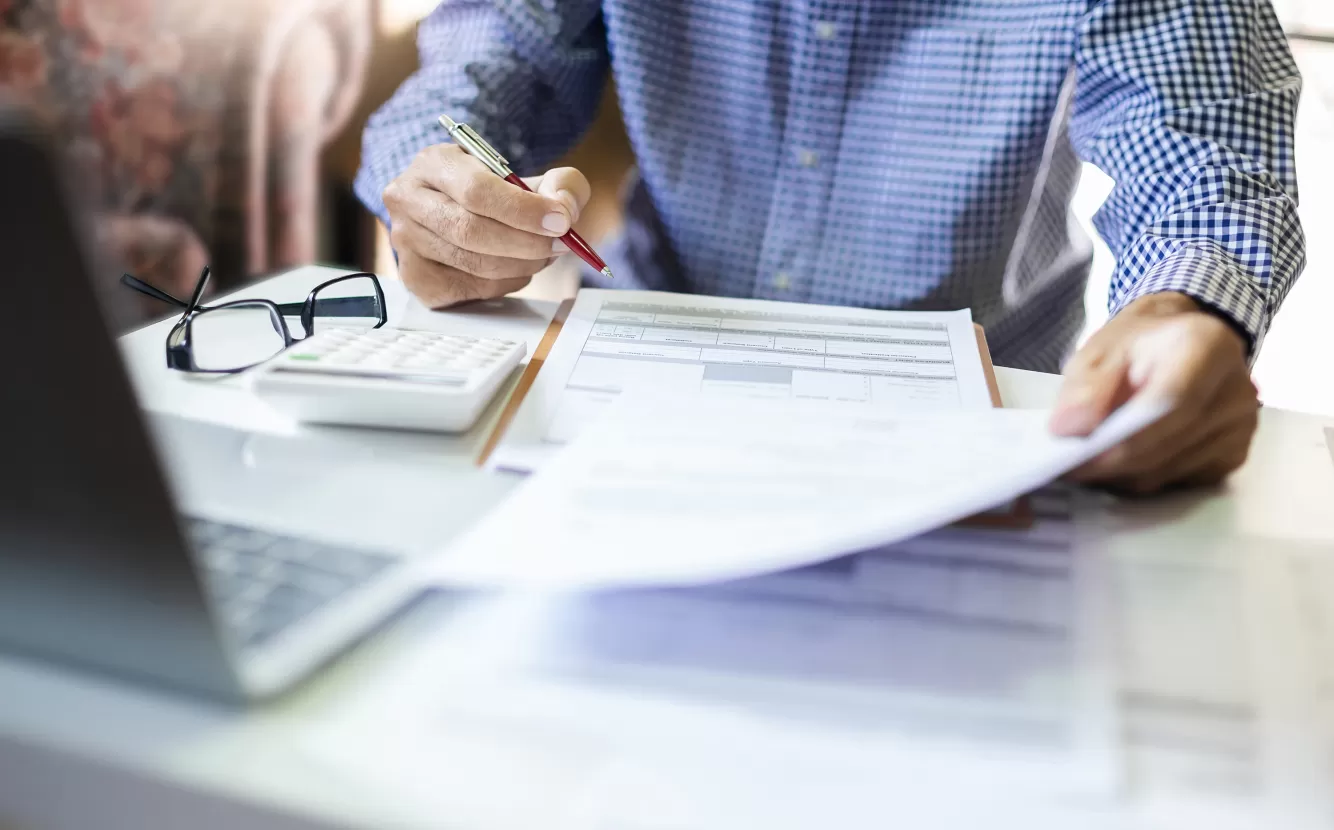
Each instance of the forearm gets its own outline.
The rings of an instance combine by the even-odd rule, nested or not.
[[[508,157],[517,171],[530,172],[568,152],[593,119],[606,74],[606,53],[597,0],[561,0],[545,10],[535,4],[511,0],[507,2],[445,1],[422,23],[417,40],[422,66],[372,118],[363,137],[363,158],[355,189],[365,205],[384,220],[388,219],[381,195],[387,184],[404,171],[423,148],[449,140],[436,119],[442,111],[470,123]]]
[[[1095,223],[1119,260],[1108,300],[1113,313],[1146,294],[1168,291],[1184,293],[1234,324],[1256,351],[1276,311],[1304,265],[1304,243],[1297,215],[1293,136],[1300,80],[1272,11],[1263,0],[1224,0],[1214,3],[1182,0],[1146,12],[1141,4],[1108,1],[1091,13],[1082,32],[1076,112],[1071,134],[1084,157],[1107,171],[1118,184]]]

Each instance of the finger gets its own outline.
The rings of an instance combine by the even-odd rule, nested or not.
[[[1137,397],[1168,402],[1172,406],[1165,416],[1144,430],[1073,473],[1071,479],[1077,481],[1097,481],[1143,474],[1157,465],[1190,437],[1189,430],[1198,433],[1201,420],[1220,415],[1205,410],[1227,385],[1230,377],[1234,383],[1245,381],[1245,365],[1239,353],[1234,361],[1225,351],[1231,345],[1223,338],[1236,338],[1221,322],[1204,315],[1193,315],[1155,327],[1131,342],[1128,376]],[[1239,390],[1234,393],[1239,399],[1253,399]]]
[[[397,251],[410,250],[422,257],[442,265],[450,266],[469,275],[491,280],[508,280],[530,277],[547,266],[551,253],[541,259],[526,260],[500,256],[485,256],[454,245],[411,219],[404,218],[395,224],[391,234],[391,243]]]
[[[530,186],[541,194],[558,200],[566,205],[573,222],[577,222],[583,210],[591,197],[591,186],[585,175],[575,168],[564,167],[550,169],[543,176],[527,180]]]
[[[1201,403],[1192,399],[1182,400],[1158,421],[1071,473],[1070,480],[1083,483],[1098,482],[1141,476],[1154,476],[1170,469],[1171,462],[1186,449],[1194,447],[1204,435],[1213,435],[1233,424],[1255,418],[1256,405],[1249,382],[1243,374],[1238,380],[1216,394],[1213,399]]]
[[[511,227],[545,236],[561,236],[569,231],[572,221],[569,208],[560,200],[527,191],[498,177],[479,161],[455,145],[437,145],[422,152],[412,166],[413,173],[423,184],[447,195],[469,212],[496,220]]]
[[[1081,436],[1089,434],[1113,411],[1125,402],[1133,391],[1128,380],[1128,365],[1122,353],[1090,352],[1077,358],[1067,367],[1066,376],[1050,424],[1051,431],[1056,435]]]
[[[506,281],[483,279],[451,267],[427,260],[409,252],[400,254],[400,275],[406,287],[428,308],[443,308],[471,301],[497,298],[525,287],[530,280],[526,278]]]
[[[1169,483],[1182,487],[1192,487],[1211,486],[1219,484],[1242,467],[1248,459],[1252,440],[1248,437],[1246,441],[1240,441],[1233,445],[1229,451],[1225,451],[1215,456],[1210,460],[1205,460],[1197,467],[1183,472],[1181,477]]]
[[[445,246],[456,247],[481,255],[533,260],[549,258],[554,252],[554,242],[550,237],[526,232],[509,226],[490,218],[471,213],[442,194],[421,187],[414,195],[404,200],[398,224],[406,217],[414,222],[432,238],[421,241],[429,247],[418,250],[436,261],[447,262],[444,256]]]
[[[1168,486],[1199,480],[1201,471],[1218,468],[1220,472],[1217,477],[1205,483],[1214,483],[1244,463],[1258,425],[1259,402],[1248,396],[1252,388],[1248,381],[1243,381],[1244,391],[1226,404],[1221,404],[1222,413],[1209,430],[1197,437],[1195,441],[1182,448],[1155,468],[1140,476],[1138,487],[1142,492],[1155,492]]]
[[[1245,463],[1255,430],[1242,421],[1228,425],[1190,448],[1162,469],[1145,474],[1114,480],[1108,483],[1114,490],[1143,495],[1157,493],[1169,487],[1184,487],[1216,484]]]

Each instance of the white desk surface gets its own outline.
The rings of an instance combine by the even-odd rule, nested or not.
[[[14,659],[0,659],[0,827],[134,828],[171,827],[531,827],[540,815],[545,827],[626,827],[558,811],[573,789],[593,787],[584,775],[590,746],[564,746],[558,733],[523,748],[503,724],[448,718],[455,681],[466,677],[466,657],[449,634],[466,601],[441,594],[428,598],[296,692],[261,710],[237,711]],[[1324,441],[1325,419],[1266,409],[1250,463],[1223,490],[1119,506],[1110,530],[1115,546],[1179,551],[1241,537],[1262,542],[1307,541],[1334,546],[1334,467]],[[282,433],[296,429],[229,383],[198,383],[164,368],[164,323],[125,336],[121,343],[145,408]],[[511,300],[453,313],[410,312],[402,286],[387,282],[393,323],[429,324],[460,332],[524,337],[534,347],[555,305]],[[386,782],[382,754],[398,743],[375,738],[409,733],[433,730],[443,751],[427,761],[438,765],[442,792],[459,780],[467,791],[414,804],[414,794]],[[461,437],[401,436],[390,439],[421,450],[432,462],[457,468],[461,491],[480,475],[471,464],[484,430]],[[1000,368],[997,373],[1003,397],[1009,406],[1044,406],[1053,399],[1059,378]],[[430,712],[375,706],[376,697],[386,684],[420,678],[423,663],[443,669],[439,687],[416,697],[430,701]],[[299,299],[328,272],[302,268],[244,292],[277,300]],[[514,770],[504,791],[473,790],[469,773],[503,764]],[[476,781],[506,780],[506,776],[477,774]],[[595,786],[614,787],[614,777]]]

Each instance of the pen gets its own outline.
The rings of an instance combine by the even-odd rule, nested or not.
[[[531,192],[531,188],[509,168],[508,161],[474,130],[469,125],[456,122],[447,115],[440,115],[439,122],[448,132],[451,138],[468,153],[482,162],[494,173],[511,184]],[[572,228],[561,239],[568,248],[591,267],[610,279],[613,275],[609,267]]]

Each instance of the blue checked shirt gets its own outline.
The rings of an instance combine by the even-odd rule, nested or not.
[[[998,364],[1057,371],[1080,330],[1091,248],[1068,211],[1082,159],[1097,165],[1117,182],[1095,225],[1118,259],[1108,301],[1113,312],[1145,293],[1186,292],[1239,327],[1255,349],[1304,263],[1304,244],[1297,216],[1293,134],[1301,80],[1268,0],[445,0],[419,28],[421,68],[369,122],[357,190],[363,201],[387,222],[380,193],[423,147],[448,140],[435,119],[441,111],[472,124],[525,174],[539,172],[575,145],[594,117],[609,69],[614,75],[639,174],[626,192],[627,224],[621,238],[603,250],[621,286],[879,308],[970,309],[985,329]]]

